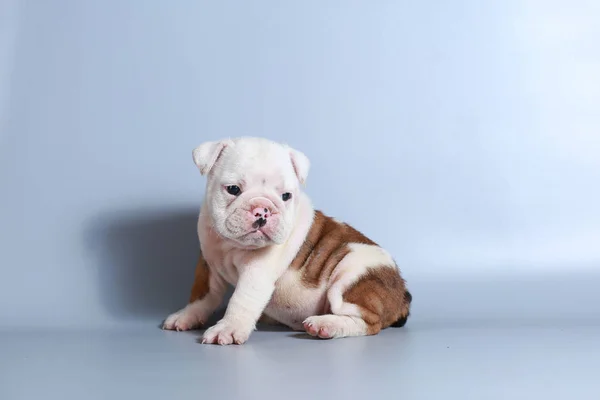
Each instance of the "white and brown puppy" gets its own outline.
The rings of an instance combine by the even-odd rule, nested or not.
[[[259,138],[240,138],[204,143],[193,151],[193,158],[201,173],[208,176],[205,199],[200,210],[198,229],[201,250],[189,304],[166,319],[162,328],[172,330],[188,330],[202,325],[221,303],[228,284],[236,286],[223,318],[204,333],[202,342],[222,345],[246,342],[261,316],[321,338],[333,338],[376,334],[388,326],[403,326],[409,315],[411,296],[391,255],[352,227],[314,210],[309,199],[301,190],[309,170],[309,161],[304,154],[287,146]]]

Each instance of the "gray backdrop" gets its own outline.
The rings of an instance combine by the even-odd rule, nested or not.
[[[256,135],[284,141],[304,151],[313,160],[307,188],[317,207],[351,223],[394,253],[415,296],[414,323],[502,324],[506,320],[554,324],[567,320],[596,321],[600,311],[600,133],[600,30],[598,1],[513,0],[500,2],[456,1],[271,2],[51,1],[4,0],[0,5],[0,326],[97,326],[157,322],[186,302],[198,249],[194,224],[205,184],[191,161],[191,150],[201,142],[227,136]]]

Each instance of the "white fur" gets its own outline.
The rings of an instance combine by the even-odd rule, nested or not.
[[[249,247],[260,248],[267,245],[284,243],[292,230],[300,189],[300,182],[305,180],[308,169],[307,163],[295,152],[291,152],[289,148],[264,139],[244,138],[217,144],[213,142],[199,146],[195,154],[196,163],[206,170],[206,164],[211,166],[208,175],[207,190],[203,209],[210,218],[211,228],[224,238],[235,243],[240,247]],[[257,206],[269,208],[273,213],[267,225],[257,233],[252,225],[253,219],[249,211]],[[226,188],[233,185],[237,186],[242,190],[238,196],[229,194]],[[292,194],[292,199],[283,202],[281,195],[286,192]]]
[[[276,291],[271,301],[267,306],[264,312],[269,316],[282,323],[296,330],[303,330],[303,322],[306,317],[322,313],[325,308],[326,296],[326,291],[324,287],[313,288],[309,288],[299,283],[301,280],[301,272],[298,270],[287,270],[276,283]]]
[[[240,274],[236,288],[230,300],[224,318],[213,327],[207,330],[203,337],[203,342],[207,343],[230,344],[234,342],[239,344],[244,343],[255,328],[256,323],[267,304],[273,292],[278,275],[273,262],[264,264],[256,263],[241,267]],[[269,269],[266,271],[261,269],[265,267]]]
[[[193,159],[200,171],[202,175],[206,175],[211,169],[214,164],[225,147],[234,143],[230,140],[221,140],[223,141],[211,142],[206,142],[199,146],[193,150]]]
[[[202,144],[194,154],[196,164],[202,166],[209,165],[207,190],[198,224],[198,232],[204,256],[212,272],[236,287],[223,319],[205,332],[203,339],[205,343],[231,344],[246,342],[257,321],[272,296],[276,283],[294,257],[308,231],[313,213],[312,206],[299,187],[306,178],[309,166],[308,159],[301,153],[282,145],[262,139],[244,138],[232,140],[228,145]],[[269,208],[272,214],[263,234],[253,231],[251,210],[258,206]],[[237,196],[230,195],[225,188],[231,185],[239,186],[242,192]],[[287,192],[292,193],[292,198],[286,202],[280,196]]]
[[[348,245],[351,251],[340,262],[333,272],[329,282],[328,298],[332,313],[336,314],[360,317],[360,311],[356,305],[349,303],[343,301],[343,294],[352,284],[368,271],[369,268],[374,268],[384,266],[394,266],[395,264],[391,255],[379,246],[366,244],[354,243]]]
[[[289,150],[293,166],[296,173],[301,184],[304,185],[306,181],[310,167],[310,162],[306,155],[299,151],[286,146]]]
[[[194,160],[202,174],[208,175],[207,190],[198,221],[198,232],[203,256],[209,265],[211,278],[208,295],[167,318],[165,329],[188,329],[205,321],[222,297],[226,281],[236,287],[222,320],[205,332],[202,342],[220,344],[244,343],[249,337],[262,312],[296,329],[302,329],[307,323],[331,333],[332,337],[349,336],[365,334],[366,326],[357,307],[343,302],[342,293],[371,266],[394,265],[390,255],[375,245],[350,244],[350,251],[334,270],[330,286],[325,284],[317,288],[302,286],[300,273],[287,269],[301,246],[313,222],[314,210],[307,196],[299,188],[306,180],[310,165],[308,158],[298,150],[263,139],[244,138],[204,143],[194,151]],[[257,230],[251,225],[253,214],[248,212],[258,205],[269,208],[272,216],[263,230]],[[326,301],[331,302],[332,315],[310,317],[323,312]],[[238,185],[242,192],[236,197],[226,191],[228,185]],[[283,201],[281,195],[287,192],[292,193],[290,201]]]

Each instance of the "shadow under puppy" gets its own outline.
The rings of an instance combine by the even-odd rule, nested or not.
[[[309,170],[309,160],[304,154],[285,145],[264,139],[247,137],[204,143],[194,150],[193,158],[202,175],[207,175],[207,189],[198,220],[198,232],[201,248],[189,304],[166,319],[162,328],[172,330],[188,330],[202,325],[220,305],[228,285],[236,287],[223,318],[203,334],[202,342],[212,344],[241,344],[247,341],[261,316],[321,338],[373,335],[390,326],[404,326],[408,317],[412,298],[391,255],[355,229],[314,209],[307,195],[301,190]]]

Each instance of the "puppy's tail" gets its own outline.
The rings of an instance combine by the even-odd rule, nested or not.
[[[404,303],[402,307],[404,311],[399,319],[395,322],[391,324],[391,327],[403,327],[406,323],[410,314],[410,307],[412,300],[412,296],[411,294],[407,289],[404,293],[404,300],[403,298]]]

